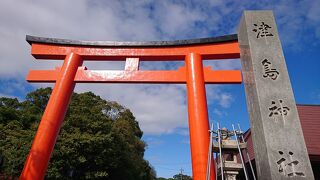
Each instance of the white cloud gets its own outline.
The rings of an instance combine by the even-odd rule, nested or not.
[[[189,136],[189,128],[179,128],[174,131],[178,132],[176,133],[183,136]]]
[[[170,1],[158,1],[155,5],[155,13],[154,15],[155,19],[158,23],[158,27],[161,28],[161,32],[167,37],[176,38],[186,33],[188,34],[189,33],[194,32],[194,27],[196,22],[205,20],[205,16],[204,16],[203,12],[196,10],[196,8],[189,7],[185,4],[181,3],[174,3]]]
[[[229,108],[231,104],[234,100],[232,94],[223,91],[223,86],[219,85],[207,85],[206,88],[207,100],[209,105],[216,103],[218,103],[221,107],[225,108]]]
[[[240,59],[228,59],[226,60],[218,60],[220,61],[214,60],[205,60],[203,64],[205,66],[209,66],[214,70],[240,70],[241,68],[241,64]]]
[[[320,6],[320,2],[312,0],[305,0],[301,1],[296,1],[293,3],[288,4],[288,3],[284,1],[280,1],[279,3],[275,4],[269,3],[266,8],[270,8],[274,9],[277,23],[280,36],[282,42],[285,46],[289,47],[294,50],[301,50],[303,45],[306,43],[313,45],[319,44],[319,42],[313,40],[320,37],[318,33],[320,30],[320,11],[319,13]]]
[[[183,144],[190,144],[190,139],[184,139],[180,142]]]
[[[220,117],[222,117],[226,115],[227,113],[216,108],[214,108],[213,111],[213,113]]]
[[[148,147],[156,147],[161,146],[165,144],[165,140],[164,142],[163,140],[158,138],[159,137],[149,137],[145,139],[146,143],[147,141]]]
[[[0,99],[1,97],[12,98],[16,98],[16,97],[11,95],[0,93]]]
[[[219,100],[219,104],[223,107],[226,108],[230,106],[230,105],[233,100],[233,98],[231,94],[224,93],[222,94],[221,95]]]

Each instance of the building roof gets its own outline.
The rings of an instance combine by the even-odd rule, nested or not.
[[[311,161],[320,161],[320,105],[307,105],[297,104],[297,107],[303,132],[308,152]],[[250,156],[250,159],[253,160],[254,158],[254,153],[251,135],[251,131],[252,130],[248,129],[244,137],[247,142],[248,146],[248,152]],[[244,159],[247,161],[247,158]]]

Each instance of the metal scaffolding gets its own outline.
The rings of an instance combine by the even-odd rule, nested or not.
[[[211,168],[211,162],[213,156],[217,160],[215,165],[216,169],[215,173],[216,179],[227,180],[235,180],[240,171],[243,170],[245,178],[247,180],[249,179],[247,169],[245,165],[244,156],[245,154],[248,161],[252,175],[252,179],[256,180],[255,172],[254,171],[247,148],[247,144],[244,140],[244,134],[241,130],[239,123],[237,130],[232,123],[232,131],[225,128],[220,128],[220,124],[217,122],[217,128],[218,129],[214,130],[214,126],[212,122],[211,129],[209,130],[210,134],[210,141],[208,155],[208,159],[207,174],[206,179],[210,180]],[[238,158],[240,159],[241,163],[238,162]]]

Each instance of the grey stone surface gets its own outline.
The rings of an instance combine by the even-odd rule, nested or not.
[[[272,11],[245,11],[242,17],[238,31],[238,36],[240,47],[243,76],[245,87],[248,111],[249,110],[251,127],[254,145],[254,149],[258,178],[259,180],[282,179],[305,179],[312,180],[314,178],[303,135],[291,85],[276,25]]]

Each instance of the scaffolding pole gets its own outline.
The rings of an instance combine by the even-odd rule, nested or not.
[[[253,168],[249,154],[247,150],[247,148],[245,149],[247,157],[250,167],[252,174],[254,180],[256,180],[255,172],[254,172]],[[242,131],[240,127],[240,124],[238,124],[238,126],[240,133],[242,141],[243,142],[245,142],[244,139]]]
[[[210,180],[210,175],[211,173],[210,168],[211,170],[212,155],[213,154],[212,151],[213,135],[214,130],[213,129],[213,122],[211,125],[211,129],[209,130],[210,134],[210,141],[209,145],[208,158],[207,167],[207,171],[206,180]]]
[[[217,124],[217,128],[218,128],[217,132],[218,138],[219,148],[220,164],[220,168],[221,176],[222,180],[224,180],[224,174],[223,165],[224,167],[223,163],[222,152],[222,147],[221,149],[222,143],[221,145],[222,141],[221,136],[220,126],[218,122]]]
[[[234,131],[234,136],[235,136],[238,148],[240,157],[242,163],[245,176],[246,180],[248,180],[248,175],[247,174],[245,165],[241,150],[239,143],[239,142],[236,130],[235,129],[233,124],[232,123],[233,133]]]

